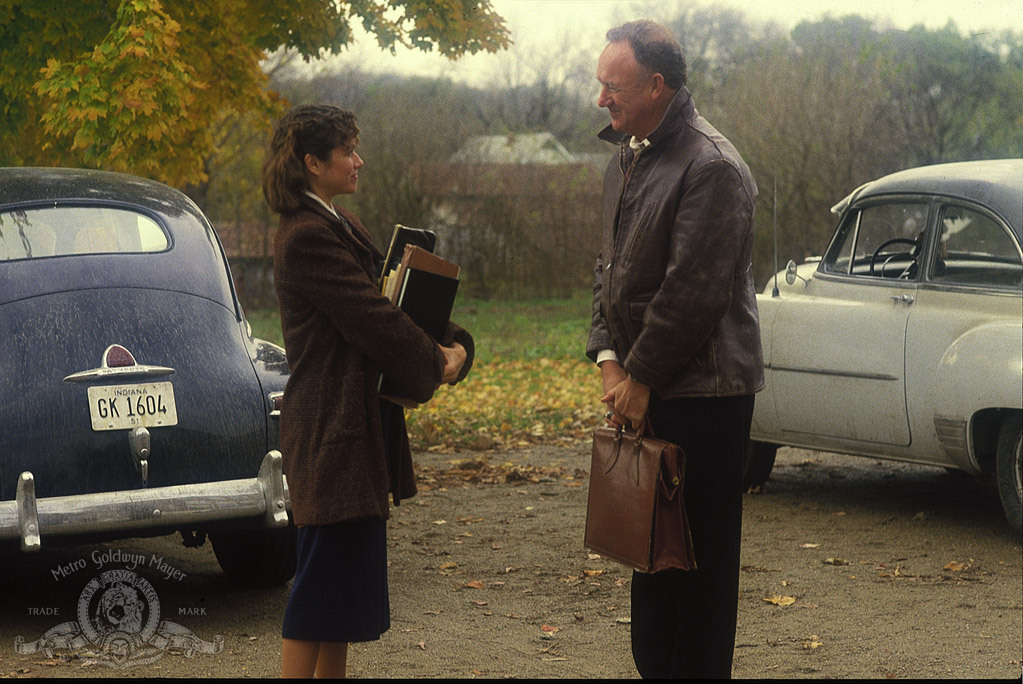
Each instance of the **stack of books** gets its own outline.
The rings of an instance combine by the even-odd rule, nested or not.
[[[460,270],[458,266],[432,253],[436,239],[435,234],[429,231],[396,225],[379,279],[381,292],[410,316],[414,322],[439,343],[447,329],[458,287]],[[397,383],[382,375],[378,389],[381,397],[407,408],[416,408],[418,403],[410,399]]]

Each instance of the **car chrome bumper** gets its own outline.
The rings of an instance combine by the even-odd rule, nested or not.
[[[28,470],[19,476],[15,501],[0,501],[0,539],[20,538],[22,551],[40,550],[42,537],[137,530],[161,527],[185,527],[199,523],[256,517],[262,517],[267,528],[287,526],[290,505],[287,484],[282,472],[281,453],[272,450],[265,455],[255,478],[91,494],[41,498],[35,498],[34,476]]]

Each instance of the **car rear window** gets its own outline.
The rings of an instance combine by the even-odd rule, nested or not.
[[[112,207],[79,206],[75,207],[45,207],[0,212],[0,260],[16,260],[86,254],[132,253],[158,252],[167,249],[169,241],[165,232],[157,222],[148,216],[128,209]]]

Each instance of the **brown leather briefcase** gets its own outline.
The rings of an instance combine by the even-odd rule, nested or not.
[[[690,570],[697,567],[682,495],[685,469],[685,454],[677,445],[643,434],[648,425],[646,420],[638,432],[602,427],[594,431],[584,544],[586,548],[640,571],[649,573],[671,568]]]

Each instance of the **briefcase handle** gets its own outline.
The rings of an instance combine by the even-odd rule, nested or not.
[[[643,418],[639,426],[634,430],[627,430],[624,425],[619,425],[616,429],[616,439],[620,439],[624,435],[630,436],[640,445],[644,437],[657,437],[655,436],[649,416],[647,413]]]

